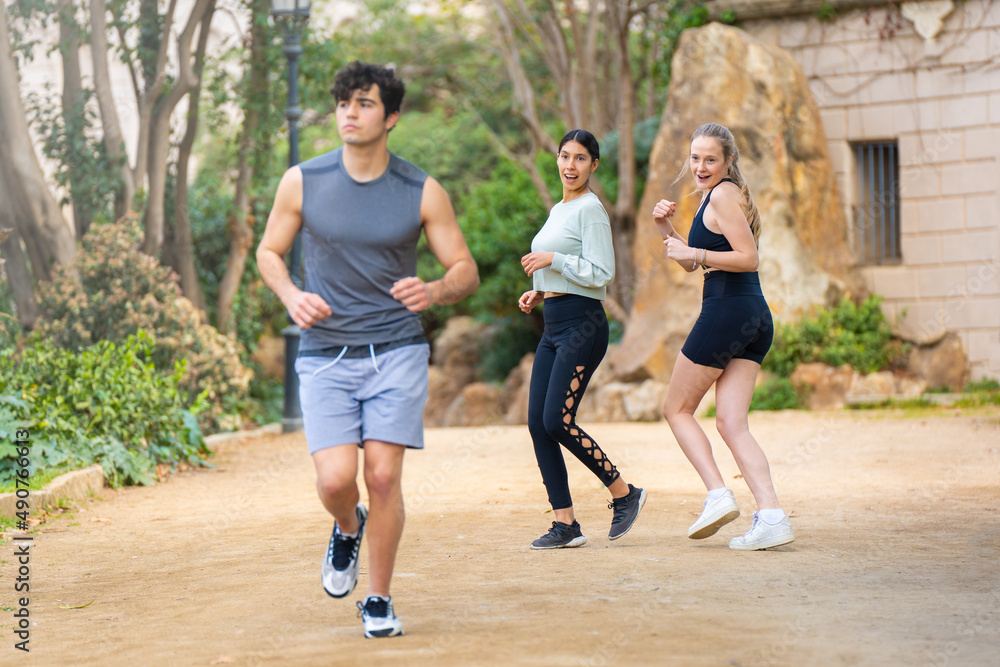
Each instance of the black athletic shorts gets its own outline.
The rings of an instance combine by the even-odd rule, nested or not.
[[[733,273],[717,270],[706,273],[704,281],[702,310],[682,349],[683,354],[695,364],[723,369],[732,358],[748,359],[760,364],[770,348],[773,337],[773,324],[770,311],[762,293],[757,272]]]

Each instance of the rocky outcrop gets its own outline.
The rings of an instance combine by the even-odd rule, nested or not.
[[[529,353],[522,358],[518,366],[511,370],[506,380],[502,402],[504,413],[504,424],[527,424],[528,399],[529,395],[531,371],[534,358],[534,353]]]
[[[827,409],[838,409],[846,406],[846,397],[853,384],[855,371],[848,365],[835,367],[822,363],[817,362],[813,363],[800,364],[790,376],[790,380],[799,392],[807,396],[807,403],[809,408],[818,410]]]
[[[926,380],[906,374],[884,371],[863,375],[846,365],[835,367],[816,362],[799,365],[789,378],[801,396],[805,396],[807,408],[815,410],[840,409],[850,404],[878,403],[891,398],[900,399],[919,398],[928,387]]]
[[[818,110],[802,69],[789,54],[778,47],[760,42],[741,30],[712,23],[706,27],[684,31],[674,56],[670,92],[650,161],[650,175],[638,213],[633,252],[635,268],[635,301],[624,339],[611,361],[616,379],[635,382],[651,379],[667,382],[676,356],[699,312],[702,281],[665,258],[661,239],[651,219],[652,206],[663,197],[679,203],[673,224],[686,235],[699,203],[686,165],[691,132],[706,122],[719,122],[733,131],[741,157],[740,163],[762,215],[761,260],[760,271],[764,292],[776,319],[792,319],[813,304],[826,304],[841,293],[845,281],[851,281],[845,220]]]
[[[433,343],[432,364],[429,369],[429,383],[428,398],[424,412],[425,426],[442,426],[445,414],[459,396],[465,386],[477,380],[479,359],[479,346],[487,326],[471,317],[461,316],[451,318],[447,321],[443,330]]]
[[[912,347],[908,357],[908,370],[922,378],[933,388],[947,387],[954,391],[961,391],[970,380],[971,370],[967,354],[960,338],[956,333],[950,332],[932,345]]]
[[[502,423],[503,417],[501,402],[503,391],[500,387],[487,383],[475,382],[465,386],[447,409],[442,418],[441,425],[445,427],[494,425]]]
[[[640,421],[657,421],[662,419],[662,407],[667,388],[665,384],[650,379],[640,383],[615,382],[609,363],[605,361],[598,368],[589,382],[587,390],[577,412],[581,423]],[[508,376],[504,388],[502,402],[505,411],[504,424],[526,424],[530,380],[534,355],[528,353]],[[613,345],[609,347],[608,355],[613,355],[617,347]]]

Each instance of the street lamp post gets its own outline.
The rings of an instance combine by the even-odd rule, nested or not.
[[[283,51],[288,63],[288,86],[287,107],[284,114],[289,126],[289,167],[295,167],[299,162],[298,137],[298,121],[303,112],[298,105],[297,74],[299,58],[302,54],[301,37],[309,18],[310,0],[271,0],[270,13],[282,35],[284,43]],[[285,339],[285,363],[284,408],[282,424],[282,432],[287,433],[302,430],[302,419],[299,397],[298,377],[294,369],[294,362],[298,350],[300,329],[293,321],[281,331]],[[297,234],[291,251],[290,266],[290,278],[298,287],[302,287],[301,271],[302,259],[301,234]]]

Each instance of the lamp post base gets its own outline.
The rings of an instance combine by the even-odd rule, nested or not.
[[[290,433],[300,431],[303,427],[301,410],[299,400],[299,391],[298,376],[294,369],[294,361],[297,355],[299,342],[300,328],[293,324],[284,328],[281,332],[285,339],[285,371],[284,410],[282,422],[282,433]]]

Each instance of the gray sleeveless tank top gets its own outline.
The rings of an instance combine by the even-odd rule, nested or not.
[[[299,355],[323,353],[334,347],[376,344],[397,341],[422,335],[421,318],[390,296],[390,290],[395,280],[416,275],[416,249],[422,229],[420,207],[426,173],[391,153],[387,170],[377,179],[364,183],[354,181],[343,166],[340,148],[302,163],[300,167],[303,176],[302,239],[306,291],[318,294],[331,307],[332,315],[301,332]]]

